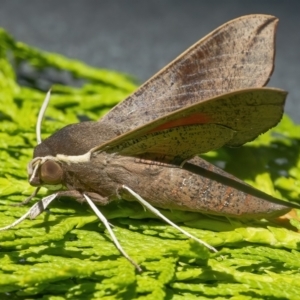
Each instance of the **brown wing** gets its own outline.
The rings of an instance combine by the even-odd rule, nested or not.
[[[169,114],[137,128],[91,150],[91,152],[102,150],[109,152],[114,152],[125,155],[136,155],[144,153],[152,153],[160,155],[168,155],[168,157],[176,157],[177,161],[184,160],[197,154],[218,148],[224,145],[233,146],[239,146],[247,142],[252,140],[278,123],[282,117],[285,100],[287,93],[279,89],[263,88],[256,88],[236,91],[203,101]]]
[[[278,20],[273,15],[249,15],[235,19],[221,26],[196,43],[144,84],[133,94],[114,108],[98,122],[103,122],[114,126],[115,135],[119,135],[182,108],[215,96],[240,89],[265,86],[273,70],[275,34]]]
[[[158,160],[163,157],[163,161],[170,161],[174,162],[174,158],[178,164],[185,160],[194,156],[198,153],[204,153],[221,147],[233,138],[235,132],[231,129],[220,125],[212,124],[204,124],[200,125],[192,125],[176,127],[156,132],[153,132],[138,138],[131,139],[124,144],[120,145],[122,149],[117,149],[118,154],[136,156],[147,153],[148,154],[155,154],[154,160]],[[116,149],[112,149],[114,152]]]

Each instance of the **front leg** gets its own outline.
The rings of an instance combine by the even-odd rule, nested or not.
[[[86,200],[82,193],[76,190],[69,190],[65,191],[60,191],[57,193],[57,197],[69,197],[73,198],[80,203],[82,203],[86,202]],[[108,204],[112,201],[108,197],[104,197],[96,193],[92,192],[84,192],[84,194],[88,195],[89,199],[90,197],[94,203],[101,206],[104,206]]]
[[[70,190],[66,191],[60,191],[56,193],[50,195],[43,198],[32,206],[26,213],[17,220],[11,224],[2,228],[0,228],[0,232],[14,227],[20,223],[28,217],[31,219],[35,218],[43,212],[51,202],[59,197],[69,197],[73,198],[79,202],[81,203],[86,202],[86,198],[79,191],[75,190]],[[89,192],[84,193],[93,199],[91,200],[102,206],[106,205],[110,202],[108,197],[103,197],[97,193]],[[36,193],[36,190],[33,195],[29,198],[31,200]],[[22,205],[26,204],[30,201],[21,203],[23,204]]]

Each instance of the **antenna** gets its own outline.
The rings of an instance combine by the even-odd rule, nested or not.
[[[50,100],[51,92],[51,88],[47,93],[40,110],[39,113],[36,126],[36,132],[37,144],[40,144],[42,142],[41,135],[41,124],[46,110]]]

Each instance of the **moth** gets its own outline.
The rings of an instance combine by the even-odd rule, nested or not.
[[[0,230],[4,230],[15,226],[27,217],[34,218],[39,214],[55,199],[62,196],[68,196],[80,201],[86,201],[103,222],[120,252],[139,270],[142,270],[127,254],[118,242],[106,219],[97,207],[122,199],[129,201],[137,201],[152,212],[185,234],[215,251],[213,247],[191,235],[166,218],[157,208],[176,210],[183,210],[239,218],[264,218],[284,214],[291,209],[285,203],[252,188],[240,180],[200,158],[196,155],[224,146],[236,147],[252,140],[278,123],[282,116],[287,92],[280,89],[264,87],[273,72],[275,51],[275,36],[278,20],[275,16],[255,14],[241,17],[224,24],[196,43],[145,83],[136,91],[97,122],[84,122],[66,126],[42,142],[40,138],[40,126],[50,95],[48,94],[39,115],[37,126],[38,144],[35,148],[33,158],[28,165],[29,183],[37,188],[26,202],[35,196],[42,185],[55,192],[36,203],[23,217]]]

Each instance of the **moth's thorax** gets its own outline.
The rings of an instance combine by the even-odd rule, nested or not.
[[[28,165],[27,169],[30,184],[38,187],[43,186],[51,190],[55,190],[62,189],[62,187],[66,187],[68,189],[82,191],[90,191],[89,184],[90,179],[93,178],[93,168],[95,168],[100,171],[94,177],[97,180],[101,180],[100,178],[102,173],[104,174],[103,170],[108,163],[112,160],[114,155],[107,155],[104,153],[92,153],[88,152],[82,155],[76,155],[72,156],[61,154],[54,156],[35,157]]]

